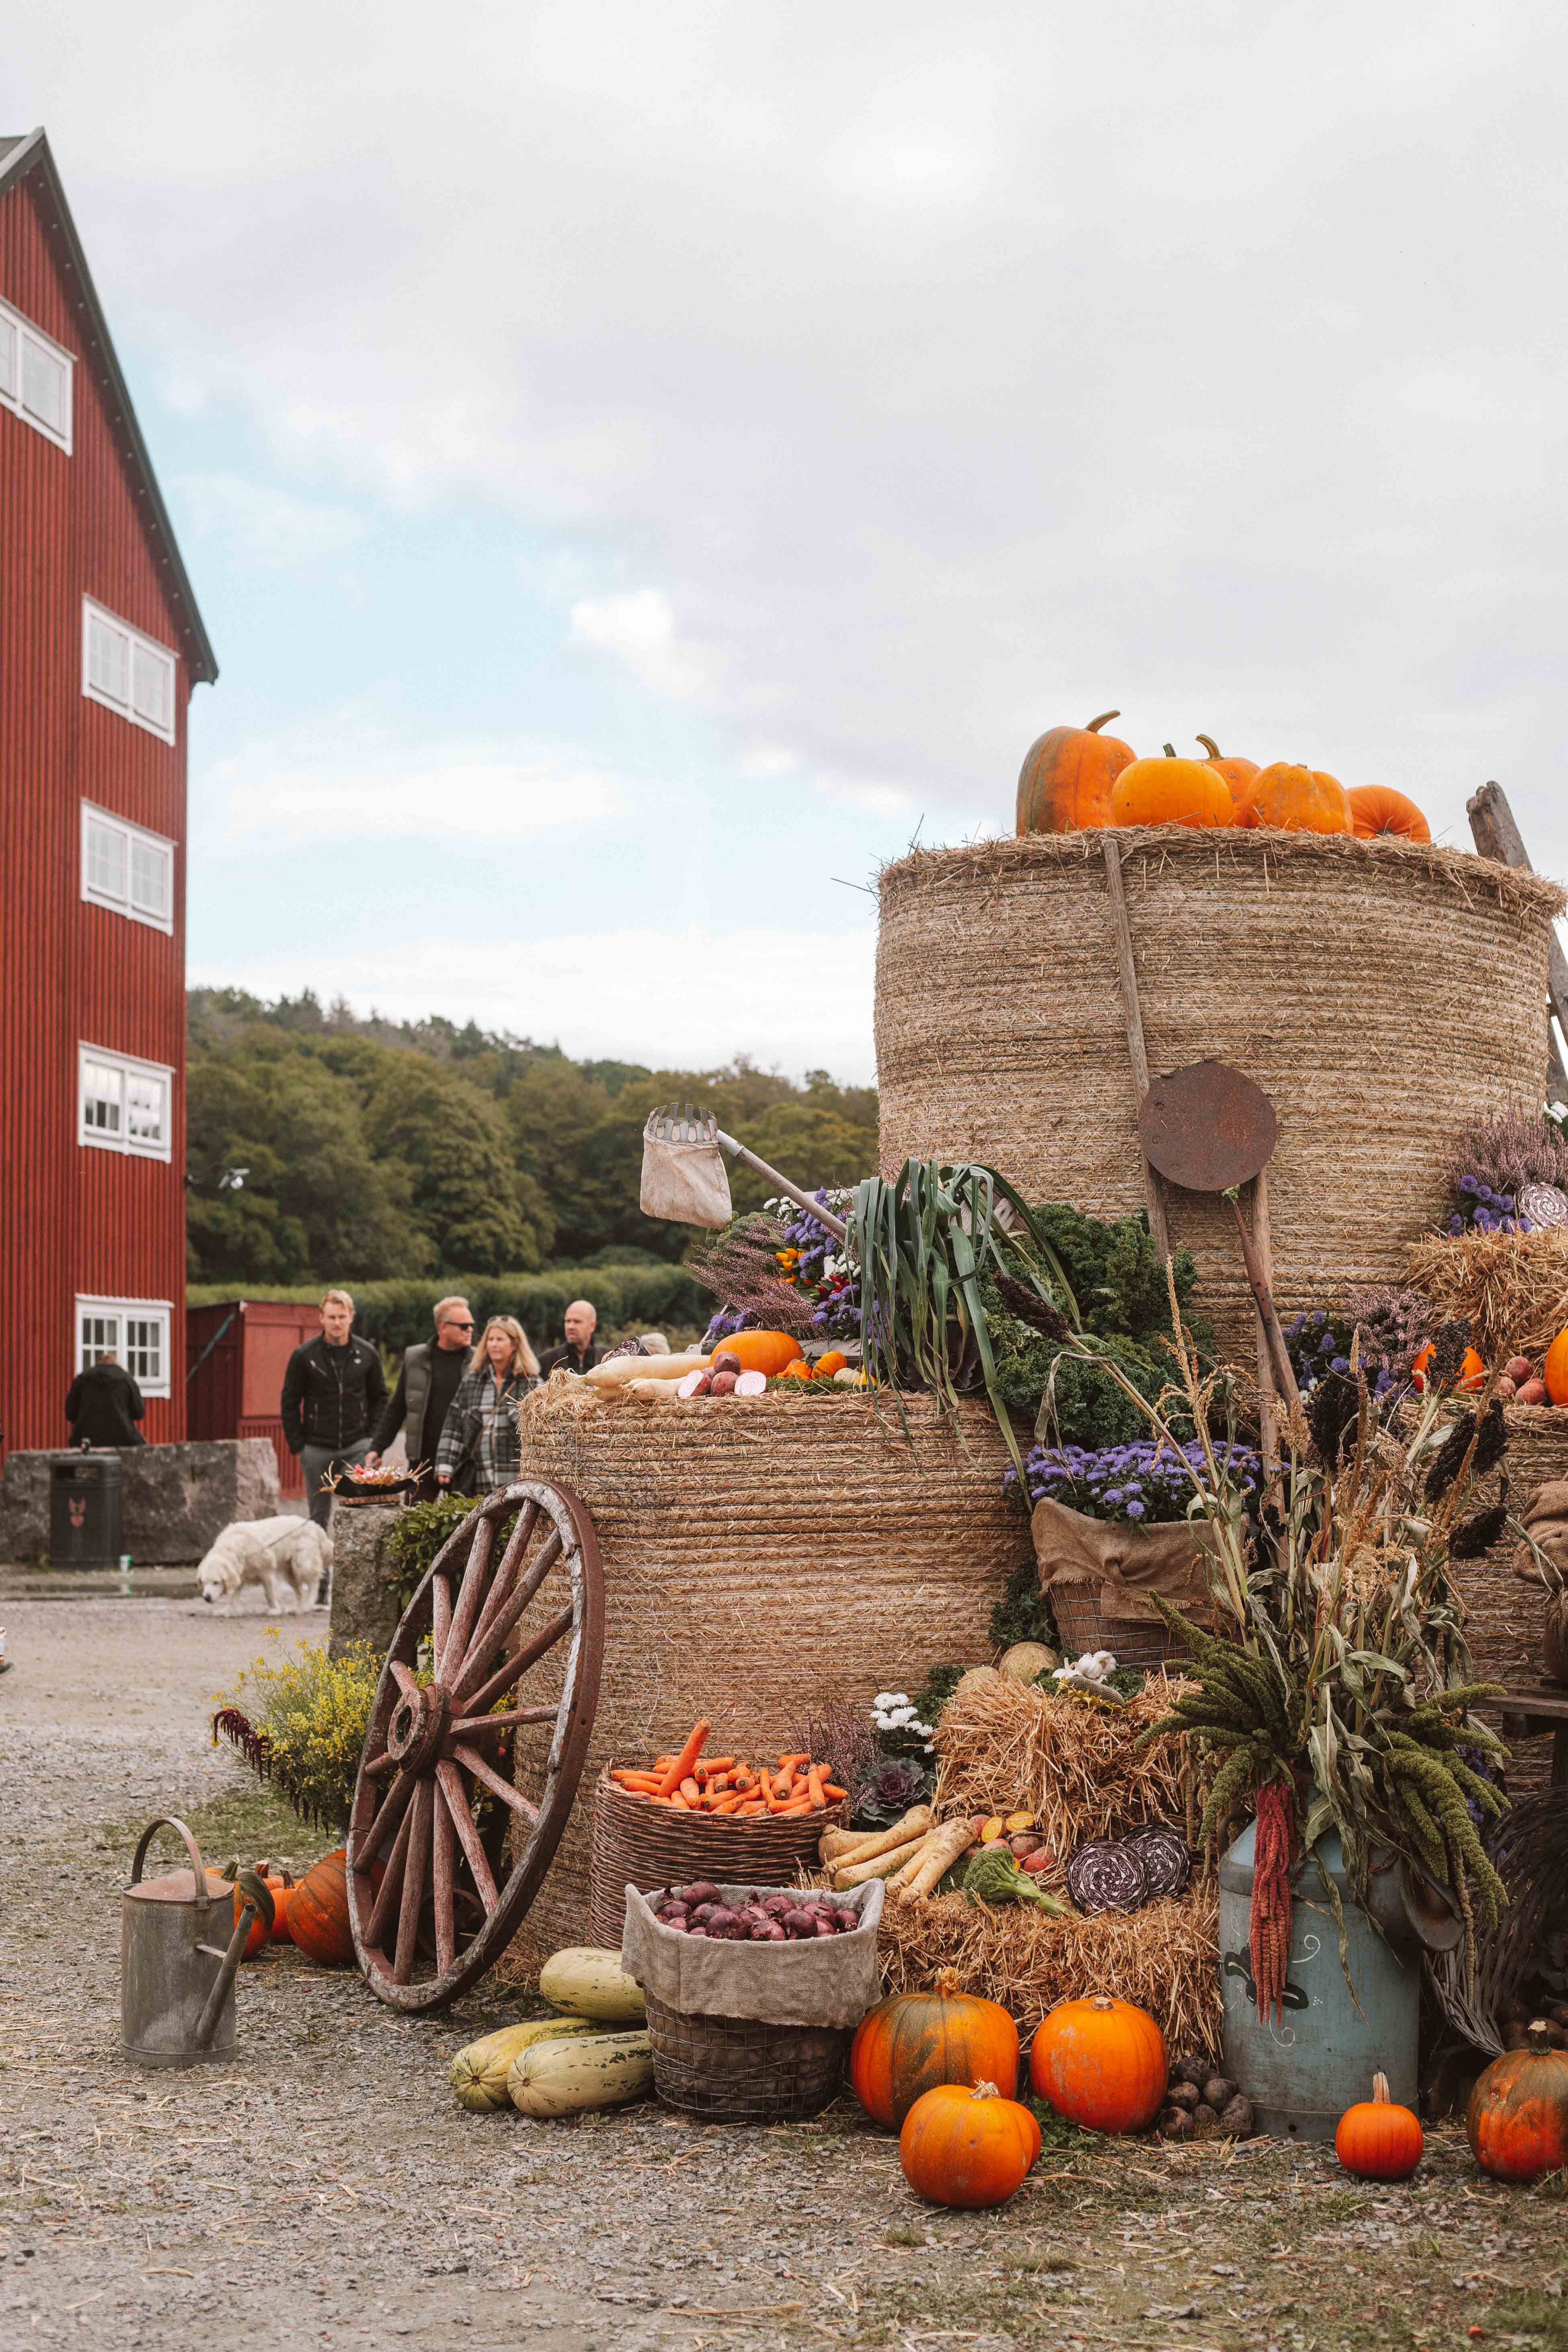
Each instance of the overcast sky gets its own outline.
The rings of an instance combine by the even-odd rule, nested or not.
[[[1002,6],[544,5],[108,5],[11,0],[0,62],[0,130],[47,127],[222,667],[192,704],[191,976],[468,1016],[589,1052],[684,1063],[730,1055],[868,1077],[874,906],[859,886],[908,843],[1010,829],[1018,760],[1040,730],[1120,705],[1128,740],[1297,759],[1411,793],[1442,837],[1468,845],[1465,795],[1489,776],[1504,782],[1541,866],[1568,869],[1562,787],[1568,36],[1548,5]]]

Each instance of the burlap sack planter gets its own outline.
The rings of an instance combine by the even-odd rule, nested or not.
[[[588,1936],[593,1792],[605,1765],[678,1748],[699,1716],[711,1721],[710,1751],[773,1754],[794,1746],[809,1713],[834,1699],[863,1710],[889,1682],[914,1692],[936,1664],[989,1657],[989,1615],[1030,1546],[1026,1517],[1003,1489],[1009,1454],[986,1406],[965,1402],[952,1422],[928,1396],[904,1398],[912,1450],[891,1400],[868,1392],[652,1403],[557,1375],[525,1399],[519,1412],[522,1475],[552,1475],[575,1489],[594,1518],[602,1552],[606,1598],[605,1651],[596,1719],[575,1806],[551,1871],[512,1949],[520,1969]]]
[[[1336,1301],[1361,1286],[1402,1278],[1404,1244],[1441,1221],[1445,1147],[1476,1115],[1544,1099],[1546,963],[1550,922],[1565,902],[1554,884],[1470,855],[1393,840],[1165,827],[1118,831],[1149,1061],[1155,1074],[1211,1057],[1240,1066],[1272,1097],[1281,1130],[1268,1175],[1277,1295],[1284,1311]],[[1027,1193],[1107,1216],[1144,1206],[1127,1043],[1106,894],[1103,835],[1085,832],[910,854],[881,875],[876,1008],[882,1173],[890,1177],[909,1155],[990,1161]],[[1179,1192],[1169,1199],[1173,1239],[1192,1248],[1199,1267],[1198,1298],[1228,1353],[1251,1365],[1255,1328],[1229,1209]]]
[[[1050,1602],[1068,1659],[1101,1648],[1114,1652],[1120,1665],[1147,1668],[1186,1656],[1185,1643],[1167,1627],[1149,1595],[1153,1593],[1205,1624],[1212,1614],[1205,1557],[1213,1554],[1206,1529],[1184,1521],[1143,1527],[1089,1517],[1047,1497],[1036,1503],[1030,1520],[1042,1591]]]

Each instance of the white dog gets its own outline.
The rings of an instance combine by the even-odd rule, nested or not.
[[[330,1537],[311,1520],[283,1516],[232,1524],[219,1534],[197,1570],[202,1598],[211,1604],[224,1594],[237,1595],[247,1584],[264,1586],[268,1608],[275,1614],[282,1613],[284,1594],[292,1594],[296,1611],[316,1608],[322,1579],[331,1569],[334,1550]]]

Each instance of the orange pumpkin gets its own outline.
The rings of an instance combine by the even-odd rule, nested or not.
[[[1226,782],[1233,803],[1233,822],[1238,825],[1250,824],[1249,810],[1251,789],[1261,771],[1259,764],[1241,757],[1222,757],[1215,741],[1206,735],[1199,734],[1196,739],[1208,753],[1207,761]]]
[[[996,2002],[959,1992],[956,1970],[942,1971],[934,1991],[897,1994],[880,2002],[862,2021],[852,2046],[849,2070],[854,2089],[869,2116],[885,2128],[900,2129],[916,2101],[934,2085],[957,2084],[971,2087],[988,2081],[1010,2100],[1016,2089],[1019,2055],[1018,2032],[1008,2012]]]
[[[292,1940],[287,1925],[289,1902],[295,1885],[292,1874],[282,1865],[261,1860],[256,1865],[257,1874],[262,1878],[273,1898],[274,1918],[269,1935],[258,1915],[253,1922],[242,1958],[247,1961],[268,1942],[287,1942]],[[234,1898],[234,1916],[237,1924],[244,1904],[244,1895],[237,1886]]]
[[[806,1360],[798,1357],[785,1366],[777,1377],[809,1381],[814,1376],[812,1366]]]
[[[1000,2095],[995,2085],[984,2080],[972,2088],[955,2084],[939,2084],[921,2095],[903,2121],[899,2140],[900,2164],[911,2189],[929,2201],[947,2207],[972,2209],[1000,2205],[1017,2192],[1043,2145],[1038,2124],[1026,2105]]]
[[[1474,1349],[1467,1348],[1462,1361],[1459,1376],[1455,1384],[1456,1390],[1475,1391],[1485,1385],[1486,1373],[1483,1360]],[[1426,1369],[1433,1353],[1430,1342],[1415,1358],[1412,1368],[1413,1385],[1423,1393],[1426,1387]],[[1568,1397],[1568,1361],[1564,1361],[1562,1367],[1564,1382],[1564,1395]],[[1550,1393],[1550,1370],[1547,1375]],[[1548,1366],[1551,1360],[1549,1350]]]
[[[848,1360],[845,1352],[831,1349],[817,1359],[815,1370],[817,1378],[830,1378],[838,1371],[847,1368]]]
[[[1335,2152],[1342,2167],[1360,2177],[1373,2179],[1405,2179],[1414,2173],[1423,2154],[1424,2137],[1419,2120],[1410,2109],[1391,2101],[1386,2075],[1380,2072],[1373,2076],[1372,2100],[1352,2105],[1340,2118],[1335,2136]]]
[[[1208,761],[1178,759],[1168,744],[1163,757],[1137,760],[1121,772],[1111,791],[1110,824],[1115,826],[1174,824],[1191,827],[1229,826],[1236,821],[1230,787]]]
[[[1276,762],[1264,769],[1254,783],[1249,804],[1249,823],[1255,826],[1331,834],[1351,834],[1352,824],[1349,797],[1343,786],[1332,775],[1289,762]]]
[[[1553,1404],[1568,1403],[1568,1329],[1556,1335],[1547,1351],[1543,1368],[1543,1377],[1548,1395]]]
[[[784,1373],[790,1365],[800,1360],[799,1341],[793,1337],[780,1331],[760,1330],[744,1330],[721,1342],[716,1353],[721,1352],[736,1358],[742,1370],[757,1370],[771,1378]]]
[[[1413,801],[1393,788],[1382,786],[1352,787],[1347,795],[1352,814],[1353,831],[1357,838],[1367,839],[1386,834],[1426,845],[1432,839],[1426,818]]]
[[[1019,837],[1033,832],[1054,833],[1104,826],[1110,820],[1110,793],[1118,775],[1136,759],[1131,747],[1120,740],[1101,735],[1099,730],[1120,714],[1112,709],[1092,719],[1086,728],[1058,727],[1038,737],[1026,756],[1018,779],[1016,831]]]
[[[1105,2132],[1140,2132],[1149,2126],[1163,2103],[1169,2074],[1163,2035],[1155,2021],[1140,2008],[1103,1994],[1061,2003],[1047,2014],[1036,2034],[1030,2055],[1030,2074],[1035,2092],[1058,2112],[1087,2127]]]
[[[289,1917],[291,1938],[307,1958],[322,1966],[350,1966],[355,1958],[348,1910],[345,1850],[340,1849],[317,1862],[289,1895]]]
[[[1467,2131],[1473,2154],[1482,2169],[1502,2179],[1527,2183],[1568,2166],[1568,2053],[1550,2046],[1543,2021],[1538,2021],[1530,2027],[1530,2047],[1500,2055],[1484,2071],[1474,2087],[1467,2115]]]

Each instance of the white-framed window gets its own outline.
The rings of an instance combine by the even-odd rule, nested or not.
[[[76,1300],[76,1370],[80,1373],[110,1353],[130,1372],[146,1397],[170,1395],[170,1302],[78,1297]]]
[[[71,449],[73,357],[11,306],[0,300],[0,404],[12,410],[68,455]]]
[[[81,803],[80,894],[83,899],[172,933],[174,926],[174,844],[165,838],[138,827],[85,800]]]
[[[116,711],[173,746],[175,740],[174,724],[175,653],[144,635],[89,598],[83,599],[82,690],[85,696]]]
[[[84,1042],[79,1045],[79,1143],[163,1160],[171,1160],[172,1071],[166,1067],[113,1053]]]

